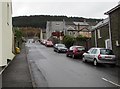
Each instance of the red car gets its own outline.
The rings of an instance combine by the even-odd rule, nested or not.
[[[45,44],[47,40],[46,39],[42,39],[41,42],[41,44],[45,45]]]
[[[52,41],[46,41],[45,46],[48,47],[53,47],[53,45]]]
[[[85,47],[81,46],[71,46],[68,50],[66,54],[67,57],[69,57],[69,56],[73,58],[78,58],[76,57],[82,58],[83,54],[85,51]]]

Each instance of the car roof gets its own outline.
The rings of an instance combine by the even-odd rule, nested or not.
[[[85,47],[83,46],[77,46],[73,45],[75,46],[70,46],[73,47]]]
[[[108,48],[103,48],[92,47],[92,48],[89,49],[106,49]],[[110,48],[109,50],[111,50]]]
[[[63,44],[61,45],[65,45],[66,44],[58,43],[55,45]]]

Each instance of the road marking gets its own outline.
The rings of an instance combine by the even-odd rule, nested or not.
[[[120,85],[113,82],[104,78],[102,78],[103,80],[110,83],[119,87],[120,87]]]

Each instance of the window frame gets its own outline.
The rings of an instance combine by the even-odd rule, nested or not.
[[[100,29],[97,30],[98,39],[102,38],[101,35]]]

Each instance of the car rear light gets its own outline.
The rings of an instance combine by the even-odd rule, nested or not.
[[[101,59],[102,58],[100,54],[98,55],[98,59]]]

